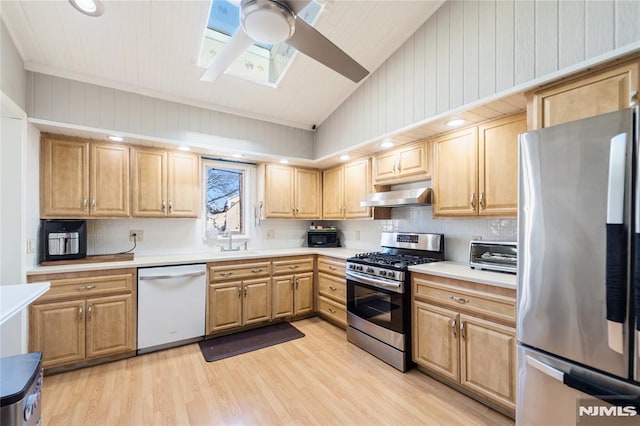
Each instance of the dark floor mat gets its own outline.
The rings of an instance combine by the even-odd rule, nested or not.
[[[205,359],[209,362],[218,360],[249,352],[299,338],[305,335],[288,322],[283,322],[259,328],[228,335],[205,340],[199,342],[201,351]]]

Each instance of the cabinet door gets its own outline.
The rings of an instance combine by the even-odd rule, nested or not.
[[[433,371],[442,376],[457,382],[459,378],[459,358],[458,325],[459,318],[457,312],[414,300],[413,315],[413,360],[419,365]]]
[[[130,192],[129,185],[129,147],[117,144],[110,144],[92,143],[90,151],[90,216],[125,217],[130,216],[129,205]]]
[[[242,313],[243,320],[242,324],[245,325],[267,321],[271,319],[271,278],[260,278],[262,279],[248,280],[243,282],[243,292],[244,297]]]
[[[285,166],[274,165],[268,164],[265,169],[264,208],[264,218],[294,218],[295,209],[294,194],[294,168]]]
[[[78,140],[59,139],[46,136],[42,138],[41,151],[41,170],[42,174],[40,178],[41,186],[41,217],[46,218],[75,217],[85,217],[89,215],[89,143]]]
[[[344,202],[345,210],[344,215],[346,219],[367,218],[371,216],[371,207],[360,207],[360,202],[365,199],[367,195],[373,192],[371,181],[371,174],[370,159],[366,159],[346,164],[344,168]]]
[[[323,219],[342,219],[344,216],[344,202],[345,198],[344,194],[345,184],[345,169],[342,165],[331,169],[325,170],[323,172]]]
[[[198,217],[200,213],[201,186],[199,157],[195,155],[186,153],[169,152],[168,157],[167,179],[168,213],[168,217]]]
[[[526,131],[526,118],[524,114],[492,122],[479,127],[479,159],[478,163],[479,169],[479,215],[512,216],[517,215],[517,188],[518,146],[518,135]]]
[[[478,173],[477,160],[478,156],[477,143],[477,127],[467,129],[448,134],[433,140],[434,148],[434,168],[433,185],[434,197],[433,216],[463,216],[476,215],[478,210]]]
[[[430,171],[429,166],[427,145],[425,142],[399,149],[397,155],[398,159],[397,170],[397,177],[403,177],[417,175],[423,175],[428,176]]]
[[[135,328],[133,312],[132,294],[88,299],[86,303],[86,358],[92,358],[101,357],[136,350],[135,335]]]
[[[295,219],[321,219],[322,198],[321,175],[319,170],[303,169],[295,168]]]
[[[43,367],[47,368],[81,361],[85,359],[85,300],[70,301],[32,305],[30,309],[30,338],[29,351],[43,352]]]
[[[308,272],[310,273],[296,274],[294,278],[295,287],[294,294],[294,316],[299,316],[308,314],[313,312],[313,298],[314,294],[313,289],[313,272]]]
[[[397,158],[396,151],[395,150],[377,154],[373,159],[373,182],[375,184],[396,178],[397,168]]]
[[[287,275],[285,276],[273,277],[272,282],[272,319],[291,317],[293,314],[293,295],[294,279],[292,275]]]
[[[208,297],[208,319],[207,334],[242,326],[242,281],[232,282],[210,285]]]
[[[167,164],[167,155],[165,151],[159,150],[140,148],[131,148],[132,164],[131,172],[132,176],[132,212],[134,216],[151,217],[164,217],[167,213],[166,174]]]
[[[465,387],[511,410],[515,410],[515,376],[516,372],[515,329],[462,314],[460,316],[461,328],[460,332],[461,338],[461,372],[460,383]]]

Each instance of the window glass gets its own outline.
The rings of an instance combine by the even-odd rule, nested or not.
[[[248,201],[245,196],[246,169],[240,167],[235,169],[232,164],[227,165],[210,163],[205,165],[205,207],[207,236],[212,238],[216,235],[225,233],[240,234],[245,234],[244,215],[245,205]]]

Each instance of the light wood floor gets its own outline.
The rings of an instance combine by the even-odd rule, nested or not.
[[[45,425],[259,425],[392,425],[513,425],[513,421],[415,370],[403,374],[346,341],[345,331],[317,318],[311,318],[293,324],[307,336],[300,339],[257,351],[210,363],[204,361],[197,343],[85,369],[45,376],[43,391],[43,419]]]

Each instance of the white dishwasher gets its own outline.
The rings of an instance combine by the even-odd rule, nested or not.
[[[138,268],[138,336],[137,353],[139,354],[181,345],[201,340],[205,333],[206,264],[202,264],[145,268]]]

